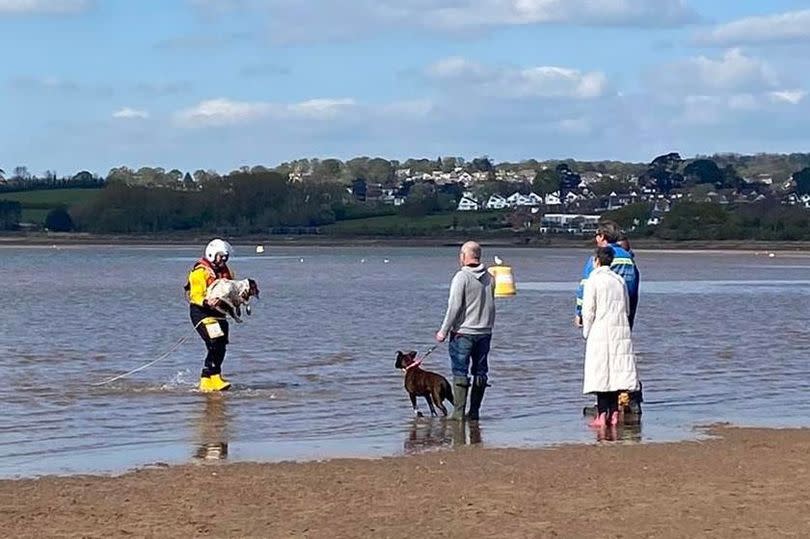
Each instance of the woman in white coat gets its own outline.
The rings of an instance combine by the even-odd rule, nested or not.
[[[620,391],[638,391],[638,379],[629,323],[630,306],[628,293],[624,279],[609,269],[615,254],[610,246],[597,248],[594,263],[595,268],[585,283],[582,311],[583,335],[586,340],[586,355],[584,369],[583,393],[597,395],[597,417],[590,425],[600,427],[617,423],[619,418],[618,399]]]

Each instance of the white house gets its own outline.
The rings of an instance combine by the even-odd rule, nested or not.
[[[545,196],[544,202],[546,206],[557,206],[561,204],[561,201],[559,191],[554,193],[550,193]]]
[[[599,182],[603,179],[603,174],[598,172],[592,171],[588,171],[580,174],[581,181],[587,185]]]
[[[477,211],[480,207],[479,202],[472,198],[465,196],[459,201],[457,209],[459,211]]]
[[[528,198],[532,201],[533,205],[539,205],[543,204],[543,197],[533,192],[531,192],[528,196]]]
[[[502,196],[497,194],[492,194],[486,204],[486,209],[491,210],[500,210],[508,208],[509,204],[506,199]]]
[[[545,214],[543,217],[540,230],[542,233],[553,232],[565,232],[575,234],[579,234],[583,233],[587,230],[595,230],[598,225],[600,215],[566,214]]]
[[[396,206],[397,208],[405,203],[405,197],[400,196],[395,193],[394,190],[384,190],[383,195],[380,200],[383,204]]]
[[[520,194],[519,192],[515,192],[506,199],[510,206],[515,207],[525,207],[534,206],[538,204],[534,199],[529,196]]]

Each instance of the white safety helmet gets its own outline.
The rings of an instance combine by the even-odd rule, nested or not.
[[[216,255],[221,255],[228,258],[232,257],[233,251],[231,245],[227,242],[218,238],[209,242],[204,251],[205,259],[212,263],[215,262]]]

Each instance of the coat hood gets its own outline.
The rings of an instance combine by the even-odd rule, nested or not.
[[[462,271],[466,273],[470,274],[479,280],[484,276],[488,274],[486,266],[482,263],[478,264],[480,265],[474,266],[466,266],[462,267]]]

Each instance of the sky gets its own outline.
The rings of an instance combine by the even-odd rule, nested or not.
[[[489,155],[495,161],[569,158],[647,162],[658,154],[676,151],[685,156],[723,152],[749,153],[810,151],[810,0],[311,0],[0,0],[0,168],[8,172],[20,164],[37,174],[51,169],[62,175],[85,169],[102,174],[115,166],[231,170],[242,165],[273,165],[299,158],[378,156],[392,158]]]

